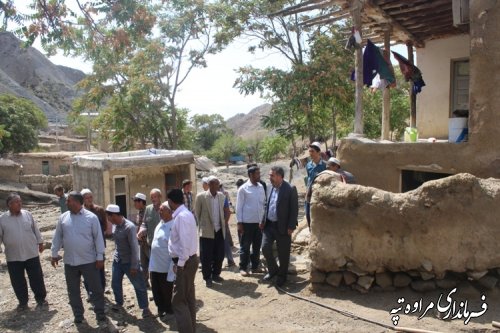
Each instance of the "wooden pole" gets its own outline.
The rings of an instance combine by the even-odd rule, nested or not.
[[[355,74],[356,80],[355,103],[354,135],[362,135],[363,133],[363,75],[363,67],[362,48],[356,48],[355,53]],[[351,12],[355,29],[361,34],[361,9],[362,3],[358,0],[352,1]]]
[[[412,81],[410,81],[410,127],[416,128],[416,95],[413,90],[414,85]],[[413,66],[414,64],[413,47],[413,42],[409,41],[405,44],[407,45],[408,60]]]
[[[383,91],[383,97],[382,120],[382,127],[381,140],[390,140],[390,88],[386,87]],[[384,31],[384,57],[387,62],[390,63],[390,31],[388,27]]]

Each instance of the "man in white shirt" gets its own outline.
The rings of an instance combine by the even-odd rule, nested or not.
[[[6,203],[9,210],[0,217],[0,245],[4,243],[8,270],[12,286],[19,303],[17,309],[21,311],[28,309],[28,290],[24,272],[26,271],[29,280],[30,286],[35,295],[35,299],[38,307],[46,305],[46,291],[39,255],[44,249],[43,239],[37,225],[30,212],[22,209],[22,202],[20,196],[16,193],[10,193],[6,199]]]
[[[173,282],[175,279],[175,274],[173,271],[173,262],[168,250],[168,244],[173,223],[172,211],[167,202],[163,202],[160,207],[160,222],[155,228],[153,240],[151,246],[151,251],[149,264],[149,268],[151,283],[151,287],[154,301],[158,309],[158,317],[162,318],[169,314],[173,314],[172,305],[172,300]]]
[[[237,195],[236,214],[238,225],[238,232],[241,237],[240,242],[240,273],[243,277],[248,275],[247,267],[251,259],[251,268],[253,273],[259,273],[260,255],[260,250],[262,239],[262,232],[258,225],[263,222],[263,218],[265,213],[265,195],[264,188],[260,182],[260,170],[257,166],[253,166],[247,169],[249,180],[238,189]],[[252,251],[250,253],[250,247],[252,247]]]
[[[195,213],[199,228],[200,244],[200,254],[202,266],[202,273],[207,287],[212,287],[212,281],[221,283],[224,278],[220,277],[224,255],[225,221],[224,207],[225,197],[223,193],[219,192],[219,181],[215,176],[210,176],[208,182],[209,186],[209,190],[201,193],[196,197],[195,206]]]
[[[180,333],[190,333],[196,331],[196,309],[195,288],[194,281],[199,261],[196,254],[198,249],[198,239],[196,221],[193,215],[184,205],[183,194],[181,189],[172,189],[167,195],[169,207],[174,211],[172,216],[174,220],[170,233],[168,247],[170,255],[174,263],[174,271],[176,275],[173,292],[172,305],[178,328]]]

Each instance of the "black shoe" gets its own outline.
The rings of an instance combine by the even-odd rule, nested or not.
[[[206,287],[211,288],[213,285],[212,280],[206,280],[205,283],[206,283]]]
[[[263,281],[268,281],[272,280],[272,278],[276,275],[274,274],[267,273],[263,278]]]
[[[21,312],[27,310],[29,308],[28,305],[29,304],[20,304],[16,307],[16,311]]]
[[[37,303],[36,308],[40,309],[41,308],[47,307],[48,306],[48,302],[45,300],[41,300],[43,301],[37,301]]]
[[[220,283],[224,281],[224,279],[218,275],[219,276],[213,276],[212,280],[216,282]]]

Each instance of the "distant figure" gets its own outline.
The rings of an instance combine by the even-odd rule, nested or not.
[[[203,191],[207,191],[209,189],[208,182],[208,178],[210,177],[203,177],[202,180],[202,185]]]
[[[82,275],[88,285],[91,300],[97,321],[101,323],[106,320],[104,309],[104,292],[99,274],[104,266],[104,241],[99,221],[96,215],[83,208],[83,196],[78,192],[69,192],[67,202],[69,211],[60,216],[52,241],[52,256],[51,265],[56,268],[60,259],[58,252],[64,246],[64,268],[69,300],[76,324],[81,324],[84,319],[84,311],[80,291],[81,279]]]
[[[184,204],[188,209],[189,211],[193,212],[194,204],[193,206],[192,186],[192,181],[188,179],[184,179],[182,183],[182,189],[184,197]]]
[[[312,185],[313,181],[320,172],[326,170],[326,165],[325,161],[321,158],[321,146],[319,142],[314,142],[309,145],[309,149],[310,161],[306,165],[307,176],[306,185],[305,210],[305,214],[309,229],[311,221],[310,216],[310,198],[306,193],[310,193],[309,189]]]
[[[196,331],[196,309],[195,286],[194,281],[199,261],[197,256],[198,246],[198,239],[196,222],[193,215],[183,204],[183,198],[182,191],[178,189],[174,189],[167,192],[168,203],[173,212],[174,221],[170,232],[170,236],[168,246],[169,252],[175,265],[173,269],[176,275],[173,292],[172,305],[178,328],[180,333],[190,333]]]
[[[297,225],[298,213],[298,196],[296,187],[291,185],[284,180],[284,169],[275,165],[270,172],[270,180],[272,187],[268,197],[266,213],[266,219],[259,227],[263,230],[262,251],[267,262],[268,272],[262,280],[269,281],[277,275],[276,285],[281,287],[286,282],[290,257],[291,245],[291,236]],[[276,242],[278,253],[279,267],[273,254],[273,243]]]
[[[25,275],[25,270],[28,277],[30,286],[35,296],[38,308],[47,305],[46,299],[46,290],[39,255],[44,249],[43,240],[37,224],[34,220],[31,213],[22,208],[22,202],[20,196],[16,193],[10,193],[5,201],[9,211],[0,216],[0,245],[4,243],[7,263],[7,267],[11,283],[19,303],[17,307],[18,312],[28,309],[28,290]]]
[[[155,229],[153,241],[151,247],[151,252],[149,265],[149,269],[151,281],[151,287],[154,301],[158,309],[158,317],[162,318],[169,314],[173,314],[172,304],[173,282],[175,279],[175,274],[173,271],[174,264],[168,250],[168,243],[173,223],[173,213],[167,201],[160,205],[160,214],[161,220]]]
[[[134,288],[136,295],[139,307],[142,311],[142,317],[145,318],[152,316],[148,306],[148,297],[146,284],[140,267],[139,248],[137,240],[137,234],[135,225],[130,221],[124,218],[120,211],[120,207],[113,204],[109,204],[106,209],[106,213],[110,221],[115,227],[113,232],[113,236],[115,243],[115,249],[112,268],[112,289],[114,294],[115,300],[114,310],[119,310],[123,308],[124,299],[123,294],[123,276],[126,275]]]
[[[218,282],[222,282],[224,278],[220,277],[222,265],[224,258],[225,219],[224,210],[225,195],[219,192],[219,181],[215,176],[210,176],[208,180],[209,190],[201,193],[197,195],[195,203],[195,212],[199,227],[200,243],[200,254],[202,266],[202,273],[207,287],[212,287],[212,281]]]
[[[142,193],[136,193],[133,198],[134,204],[134,208],[138,211],[135,222],[137,234],[138,235],[141,227],[144,221],[145,210],[147,201],[146,200],[146,195]],[[140,257],[142,272],[146,281],[148,281],[148,268],[149,264],[147,261],[147,255],[149,252],[149,246],[146,239],[138,237],[137,236],[140,249]]]
[[[327,169],[338,173],[342,176],[345,182],[349,184],[356,184],[356,182],[355,177],[351,173],[346,171],[342,169],[340,165],[340,161],[336,158],[335,157],[331,157],[327,162]]]
[[[240,274],[247,277],[248,273],[247,268],[250,260],[252,273],[259,273],[261,269],[260,267],[260,251],[262,240],[262,232],[258,227],[263,221],[265,210],[265,205],[266,199],[264,187],[260,184],[260,168],[253,166],[247,169],[249,180],[239,187],[237,194],[237,201],[236,212],[238,231],[240,237]],[[252,249],[250,253],[250,246]]]
[[[160,207],[162,200],[162,194],[160,189],[155,188],[150,191],[150,198],[152,203],[146,207],[144,215],[144,220],[141,226],[140,230],[138,234],[138,239],[147,242],[147,246],[145,246],[141,252],[141,263],[142,267],[148,269],[149,265],[149,261],[152,241],[154,236],[154,231],[156,227],[160,221],[160,217],[159,213]],[[145,272],[146,279],[146,283],[149,288],[149,272]]]
[[[55,194],[59,199],[59,203],[61,214],[67,211],[68,209],[66,203],[67,197],[65,193],[64,192],[64,188],[60,183],[53,188]]]

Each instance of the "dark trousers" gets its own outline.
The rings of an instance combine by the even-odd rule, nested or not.
[[[281,234],[278,229],[277,222],[267,222],[263,232],[262,251],[267,263],[269,275],[277,275],[282,281],[286,281],[290,257],[291,243],[291,237],[287,234]],[[273,243],[276,241],[279,263],[279,268],[273,253]]]
[[[167,277],[168,273],[150,272],[151,289],[153,294],[153,298],[156,305],[158,309],[158,314],[167,313],[172,313],[172,302],[173,286],[173,282],[167,281]]]
[[[252,269],[257,269],[259,265],[260,261],[260,250],[262,242],[262,232],[259,228],[259,223],[242,223],[243,227],[243,233],[241,237],[240,250],[240,270],[245,270],[246,272],[250,260],[251,261]],[[250,252],[250,247],[253,249]]]
[[[200,253],[202,268],[203,280],[211,280],[215,276],[219,276],[221,272],[223,260],[224,260],[224,239],[222,229],[215,233],[215,237],[213,239],[209,238],[200,237]]]
[[[196,331],[196,305],[194,280],[198,266],[198,257],[193,254],[186,262],[183,269],[177,270],[176,279],[174,283],[172,305],[178,328],[180,333],[191,333]]]
[[[99,276],[101,285],[103,290],[105,290],[106,283],[105,272],[105,267],[103,267],[103,268],[99,270]],[[86,291],[90,298],[91,291],[89,289],[88,283],[87,282],[84,277],[84,279],[83,284],[84,282],[84,287]],[[105,257],[103,257],[103,260],[105,264]]]
[[[36,302],[44,302],[46,295],[46,289],[44,283],[43,273],[40,262],[39,256],[23,261],[8,261],[7,265],[11,283],[20,305],[26,305],[28,302],[28,290],[24,271],[26,271],[31,289],[34,293]]]
[[[142,271],[143,274],[145,279],[146,285],[148,285],[149,277],[149,270],[148,272],[149,266],[149,262],[151,250],[151,248],[147,241],[139,241],[140,253],[140,259]]]
[[[95,266],[95,262],[76,266],[65,265],[64,268],[69,300],[75,319],[83,319],[84,310],[80,290],[81,279],[82,275],[87,284],[90,292],[90,299],[94,307],[94,311],[98,319],[104,318],[104,292],[100,280],[99,271]]]

